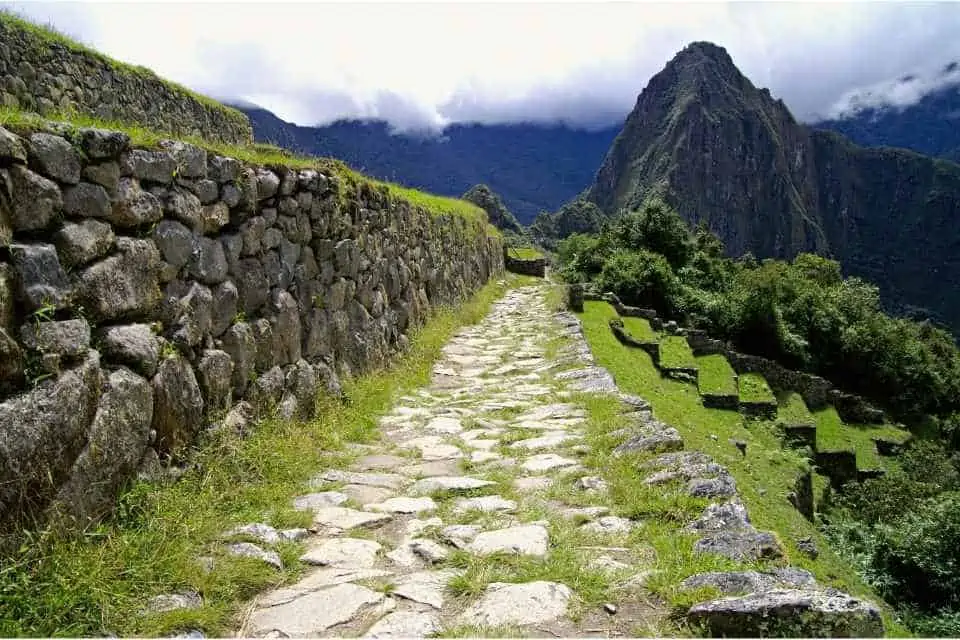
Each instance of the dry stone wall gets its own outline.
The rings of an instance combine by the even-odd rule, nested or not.
[[[209,99],[205,99],[161,79],[147,69],[123,65],[97,53],[56,38],[36,27],[29,28],[15,17],[0,14],[0,105],[44,114],[73,111],[106,120],[130,122],[178,136],[196,135],[214,141],[243,144],[252,142],[252,128],[245,114]]]
[[[161,460],[179,461],[199,434],[213,425],[242,431],[251,419],[275,411],[286,417],[311,417],[318,390],[338,391],[340,376],[361,373],[383,364],[407,343],[407,333],[439,305],[459,302],[503,269],[503,248],[481,220],[436,215],[390,195],[386,189],[333,172],[247,165],[177,141],[162,142],[159,149],[135,149],[124,133],[90,129],[15,134],[0,127],[0,524],[23,514],[48,514],[53,507],[81,518],[96,517],[111,508],[118,487],[138,469],[156,468]]]

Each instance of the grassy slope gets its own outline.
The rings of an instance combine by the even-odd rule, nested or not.
[[[795,392],[786,392],[778,394],[777,398],[778,404],[778,422],[790,425],[815,425],[815,421],[813,416],[809,410],[801,395]]]
[[[842,422],[835,409],[831,406],[812,413],[817,427],[817,450],[822,451],[838,451],[851,450],[856,453],[858,470],[885,468],[887,461],[877,453],[873,438],[878,437],[901,442],[909,437],[909,433],[889,425],[854,425]]]
[[[790,505],[786,498],[797,472],[806,467],[806,462],[795,453],[782,449],[771,422],[746,420],[737,412],[703,408],[695,386],[661,377],[647,354],[637,350],[629,350],[618,343],[607,324],[617,314],[607,303],[587,301],[581,318],[585,334],[599,365],[609,370],[623,391],[640,395],[651,403],[658,418],[677,428],[683,436],[687,448],[706,452],[729,469],[736,479],[739,491],[756,527],[777,532],[785,548],[790,564],[810,570],[822,584],[837,587],[853,594],[880,601],[859,578],[853,568],[846,565],[828,546],[815,527]],[[821,552],[817,560],[811,560],[796,551],[795,539],[812,536]],[[678,577],[696,567],[697,560],[678,552],[674,556],[678,562],[687,563],[674,573]],[[892,619],[888,610],[884,610],[885,622],[890,634],[908,635],[907,631]],[[748,442],[747,454],[744,458],[730,442],[731,438]],[[671,600],[680,598],[659,580],[655,584]],[[624,470],[624,475],[638,476],[633,468]]]
[[[695,358],[699,369],[698,387],[702,393],[710,393],[720,395],[737,395],[737,387],[736,374],[725,357],[721,354],[713,354]]]
[[[763,376],[756,373],[745,373],[739,376],[739,388],[740,400],[743,402],[776,402],[776,398]]]
[[[697,368],[697,362],[685,338],[678,336],[665,336],[660,341],[660,358],[661,366],[665,368]]]
[[[133,144],[140,147],[155,148],[161,140],[172,138],[185,141],[212,152],[253,164],[288,167],[294,169],[314,169],[341,177],[346,183],[355,186],[364,183],[377,187],[386,187],[392,196],[423,208],[435,215],[452,215],[461,217],[473,223],[485,225],[487,235],[501,237],[501,232],[487,222],[486,213],[480,208],[464,200],[434,195],[367,177],[349,168],[342,162],[334,159],[299,156],[275,146],[256,143],[251,145],[232,145],[213,142],[195,137],[174,136],[168,133],[156,131],[117,121],[106,121],[91,117],[75,114],[64,114],[47,118],[16,109],[0,108],[0,126],[23,134],[48,128],[47,123],[52,119],[66,123],[76,128],[93,127],[124,132],[130,136]]]
[[[648,342],[657,342],[658,338],[657,334],[652,328],[648,320],[644,318],[630,317],[623,317],[622,319],[625,328],[629,334],[631,336],[639,341]]]
[[[278,527],[308,526],[311,517],[288,507],[292,498],[305,492],[305,482],[317,471],[349,459],[346,443],[374,440],[376,420],[401,394],[426,383],[442,347],[460,326],[478,321],[507,287],[492,282],[459,309],[441,311],[412,336],[411,349],[388,369],[344,383],[351,402],[343,405],[323,396],[318,401],[319,416],[307,425],[279,421],[263,424],[245,441],[225,437],[202,445],[196,455],[201,471],[191,471],[172,487],[138,483],[121,500],[117,518],[76,539],[68,540],[38,534],[25,543],[19,553],[0,562],[0,637],[32,635],[96,636],[108,631],[124,636],[154,636],[196,627],[213,636],[226,634],[243,601],[259,590],[295,579],[301,545],[287,544],[281,554],[289,568],[279,573],[254,560],[219,555],[214,544],[221,532],[247,522],[262,522]],[[204,606],[198,610],[141,617],[137,614],[148,596],[193,588],[203,594]],[[196,560],[203,555],[217,555],[214,571],[205,574]],[[514,283],[527,281],[513,276]]]

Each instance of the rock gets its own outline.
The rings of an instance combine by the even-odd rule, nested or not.
[[[120,172],[119,165],[115,162],[106,162],[95,165],[87,165],[82,171],[82,178],[87,181],[103,187],[106,191],[109,197],[115,196],[119,186]],[[104,212],[103,218],[109,213],[109,206]],[[99,208],[99,195],[97,195],[98,200],[97,205]],[[93,193],[88,191],[88,195]]]
[[[286,419],[295,419],[308,420],[313,418],[316,412],[317,384],[317,377],[312,367],[306,361],[301,359],[287,368],[285,379],[285,391],[283,403],[293,401],[294,408]]]
[[[426,461],[445,460],[458,459],[464,457],[463,452],[456,446],[445,443],[440,436],[424,436],[406,441],[399,444],[402,448],[419,450],[421,454],[421,458]]]
[[[774,559],[782,556],[782,551],[776,537],[771,533],[757,531],[751,528],[742,530],[722,531],[709,534],[694,543],[694,551],[698,553],[711,553],[724,556],[737,561],[747,561],[763,559]]]
[[[55,501],[56,509],[73,517],[82,526],[107,514],[113,509],[118,491],[127,479],[133,476],[149,444],[153,407],[152,390],[147,380],[125,369],[119,369],[111,373],[97,405],[96,413],[88,431],[85,448],[73,463],[68,479],[59,489]]]
[[[595,491],[599,492],[607,490],[608,486],[607,482],[600,477],[596,476],[586,476],[578,479],[574,482],[574,488],[585,491]]]
[[[202,599],[198,593],[194,592],[183,592],[185,593],[165,594],[158,595],[149,599],[146,605],[146,610],[150,613],[163,613],[176,610],[195,609],[200,608],[203,604]]]
[[[93,184],[89,182],[82,182],[76,185],[66,188],[63,193],[63,211],[68,215],[77,217],[110,219],[112,215],[112,205],[110,195],[104,187],[98,184]],[[119,188],[119,181],[114,191]]]
[[[811,537],[806,537],[797,540],[795,544],[797,550],[806,556],[812,559],[816,559],[819,555],[819,551],[815,542]]]
[[[438,610],[443,607],[444,599],[444,594],[447,584],[452,577],[458,575],[459,571],[449,570],[415,572],[405,576],[398,581],[393,590],[392,595],[430,606]]]
[[[431,637],[440,632],[442,628],[439,617],[435,614],[410,611],[397,611],[389,614],[374,624],[362,637],[371,639],[390,638],[422,638]]]
[[[21,332],[21,343],[29,349],[39,351],[44,354],[51,354],[68,357],[79,357],[85,355],[90,344],[90,327],[86,320],[79,319],[75,320],[38,322],[23,325]]]
[[[68,306],[73,296],[73,290],[70,282],[60,263],[54,246],[47,244],[28,245],[24,244],[10,244],[9,250],[20,298],[26,305],[28,311],[33,311],[49,305],[59,308]]]
[[[814,587],[816,583],[814,577],[807,571],[798,569],[786,568],[763,573],[755,571],[715,572],[697,574],[684,579],[680,586],[685,589],[695,589],[705,587],[713,587],[723,594],[727,595],[768,591],[780,587],[792,587],[797,588]]]
[[[603,606],[604,611],[610,615],[614,615],[617,613],[618,609],[616,605],[612,603],[605,603]]]
[[[530,625],[550,622],[566,614],[569,602],[573,594],[567,586],[556,582],[536,581],[519,584],[493,583],[488,586],[481,600],[468,608],[458,619],[458,624],[485,627],[495,627],[507,625]]]
[[[631,520],[615,516],[603,516],[592,522],[585,524],[580,527],[581,530],[599,534],[617,534],[630,532],[637,524],[631,521]]]
[[[168,314],[164,314],[166,318],[171,318],[170,325],[172,332],[169,339],[177,346],[183,348],[196,347],[210,332],[212,323],[211,314],[213,299],[211,291],[206,287],[194,282],[187,291],[183,293],[184,284],[180,282],[173,282],[166,288]]]
[[[624,571],[628,571],[633,568],[625,563],[618,561],[611,557],[606,555],[595,558],[587,565],[589,569],[609,574]]]
[[[133,324],[108,327],[103,336],[103,348],[105,357],[109,360],[130,366],[136,371],[148,377],[152,377],[156,373],[160,352],[159,343],[150,326],[145,324]]]
[[[332,566],[348,568],[372,568],[376,561],[377,555],[382,547],[379,543],[369,540],[350,538],[337,538],[318,542],[310,548],[300,557],[300,561],[313,565]]]
[[[505,499],[498,495],[459,499],[455,504],[454,511],[458,513],[467,512],[473,510],[484,512],[515,512],[518,504],[514,501]]]
[[[280,180],[276,174],[271,171],[264,169],[258,169],[256,173],[257,195],[257,200],[264,200],[272,197],[277,194],[280,184]]]
[[[410,550],[416,555],[431,563],[440,563],[448,557],[448,552],[443,546],[429,539],[414,539],[409,541]]]
[[[78,224],[67,223],[55,234],[54,238],[59,256],[64,264],[69,267],[81,266],[105,255],[111,250],[115,242],[115,236],[109,224],[88,218]]]
[[[510,449],[518,449],[531,451],[536,450],[549,449],[557,447],[568,441],[577,439],[579,438],[561,431],[546,432],[540,437],[516,441],[510,445]]]
[[[613,378],[607,370],[601,367],[591,366],[586,368],[562,372],[556,375],[556,379],[561,380],[569,380],[569,388],[576,391],[595,393],[617,393],[617,387]]]
[[[180,356],[165,358],[160,364],[157,373],[153,379],[154,402],[153,427],[157,435],[156,447],[163,452],[178,453],[192,441],[202,426],[204,401],[194,373],[188,362]]]
[[[251,424],[255,418],[255,412],[252,406],[248,402],[242,401],[232,407],[228,412],[220,424],[220,427],[230,433],[242,438],[248,435],[248,431]]]
[[[255,544],[244,542],[240,543],[234,543],[227,546],[227,550],[231,555],[254,558],[260,560],[269,565],[279,570],[283,568],[282,562],[278,553],[271,551],[265,551]]]
[[[144,316],[154,309],[161,297],[159,286],[160,256],[153,241],[118,237],[116,242],[119,253],[94,264],[80,273],[79,279],[84,305],[100,320],[112,320],[139,315]]]
[[[446,416],[442,416],[431,419],[424,428],[424,430],[440,434],[455,434],[463,431],[463,427],[461,423],[457,418]]]
[[[364,505],[365,510],[377,512],[408,514],[416,514],[432,512],[437,510],[437,504],[429,497],[418,498],[400,497],[386,499],[384,502]]]
[[[163,208],[157,197],[150,193],[142,190],[138,182],[130,178],[121,178],[118,184],[117,193],[107,218],[115,226],[123,228],[133,228],[154,223],[161,220],[163,216]]]
[[[693,478],[688,482],[687,491],[690,496],[703,498],[728,497],[736,496],[736,483],[733,477],[727,473],[725,473],[714,478]]]
[[[415,495],[427,495],[442,492],[461,492],[470,491],[481,488],[494,485],[496,483],[490,481],[464,476],[438,476],[436,477],[424,478],[414,483],[411,489],[411,493]]]
[[[154,188],[151,192],[160,199],[165,213],[181,222],[197,233],[203,233],[202,206],[198,197],[189,191],[175,187],[168,190],[163,188]]]
[[[365,512],[343,507],[336,506],[324,508],[314,509],[314,522],[319,525],[331,528],[347,530],[359,527],[374,527],[384,524],[392,519],[391,514]]]
[[[172,140],[161,140],[159,146],[170,153],[176,164],[177,178],[198,178],[207,176],[207,152],[203,149],[184,142]]]
[[[383,473],[362,473],[338,470],[329,470],[316,477],[311,481],[311,485],[314,486],[328,482],[341,482],[399,490],[406,483],[406,479],[402,476],[397,474]]]
[[[513,483],[515,488],[519,491],[528,492],[544,491],[550,488],[553,484],[553,480],[548,477],[538,477],[526,477],[516,478]]]
[[[728,597],[697,604],[689,609],[687,616],[693,623],[704,623],[713,636],[757,637],[786,636],[811,637],[883,637],[884,629],[879,610],[872,604],[835,590],[816,591],[783,589],[737,597]]]
[[[440,532],[442,539],[459,549],[465,549],[482,529],[479,525],[451,525],[443,528]]]
[[[218,337],[223,335],[236,317],[239,295],[236,287],[231,281],[226,281],[212,288],[213,300],[211,323],[211,332],[213,336]]]
[[[257,609],[251,615],[242,635],[249,637],[261,637],[273,631],[281,632],[287,637],[307,637],[317,635],[335,626],[351,621],[367,608],[384,603],[385,596],[370,589],[349,583],[344,583],[320,590],[305,592],[285,602]]]
[[[215,238],[200,237],[196,239],[188,268],[190,275],[204,284],[213,285],[221,283],[227,278],[229,269],[223,244]]]
[[[197,377],[208,411],[226,410],[230,407],[232,400],[231,382],[233,367],[229,354],[220,350],[204,350],[197,364]]]
[[[280,534],[274,527],[261,523],[251,523],[233,529],[223,534],[224,537],[248,536],[254,538],[263,543],[268,544],[275,544],[281,540]]]
[[[10,193],[10,223],[15,231],[35,231],[47,228],[63,208],[63,198],[59,189],[55,183],[35,173],[20,165],[13,165],[8,170]]]
[[[655,421],[643,426],[638,433],[614,449],[614,454],[617,455],[629,452],[644,452],[677,451],[683,448],[683,440],[676,429]]]
[[[229,223],[229,208],[224,202],[215,202],[205,204],[202,209],[201,216],[201,231],[208,234],[217,233],[223,227]]]
[[[234,394],[238,397],[243,396],[255,369],[256,345],[252,330],[247,322],[239,322],[230,326],[222,338],[221,348],[229,354],[234,365],[232,380]]]
[[[0,127],[0,158],[22,164],[26,164],[27,160],[27,152],[22,139],[4,128]]]
[[[528,458],[523,462],[521,466],[524,470],[535,473],[570,467],[580,467],[577,461],[554,454],[539,454]]]
[[[177,169],[177,164],[170,152],[162,151],[153,152],[140,149],[134,149],[121,156],[121,171],[126,175],[132,176],[138,179],[159,184],[171,184]]]
[[[121,153],[129,148],[130,138],[126,133],[92,128],[84,128],[79,130],[79,141],[81,149],[91,160],[100,160],[117,158]]]
[[[232,158],[215,155],[208,155],[207,175],[211,179],[221,183],[231,182],[238,178],[242,167],[239,161]]]
[[[67,476],[72,464],[86,445],[89,428],[97,410],[102,387],[102,375],[98,352],[91,350],[80,366],[63,372],[54,380],[45,381],[32,390],[0,403],[0,512],[9,513],[22,507],[21,501],[29,496],[35,504],[43,504],[53,496],[56,489]]]
[[[546,529],[539,525],[523,525],[479,533],[470,543],[466,549],[479,555],[487,555],[495,553],[502,553],[526,555],[537,557],[546,557],[548,547],[548,534]]]
[[[293,501],[293,508],[297,510],[313,510],[339,506],[348,500],[348,496],[343,493],[334,491],[312,493],[297,497]]]
[[[153,238],[164,260],[178,270],[189,262],[194,250],[195,237],[189,229],[179,222],[171,220],[163,220],[159,224],[153,234]]]
[[[44,174],[60,182],[68,184],[76,184],[80,179],[80,158],[78,153],[68,141],[58,136],[45,133],[33,133],[29,139],[30,162],[35,162]]]

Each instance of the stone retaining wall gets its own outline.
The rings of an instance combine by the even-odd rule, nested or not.
[[[546,258],[541,258],[529,260],[513,258],[505,253],[504,259],[506,269],[514,273],[542,278],[545,277],[546,265]]]
[[[172,83],[164,81],[147,69],[121,64],[9,15],[0,14],[0,105],[46,114],[74,111],[105,120],[127,122],[179,136],[196,135],[212,141],[242,144],[253,142],[252,128],[247,117],[238,111],[192,93]]]
[[[489,236],[482,220],[434,215],[369,183],[309,169],[251,166],[176,141],[162,142],[159,150],[132,149],[126,134],[84,128],[63,136],[40,132],[18,136],[0,127],[0,401],[0,526],[23,514],[48,513],[54,505],[79,518],[95,517],[111,509],[118,487],[139,469],[158,468],[160,460],[181,461],[196,436],[214,424],[243,431],[249,420],[275,410],[285,417],[311,418],[318,389],[339,390],[338,376],[362,373],[383,364],[407,343],[407,333],[439,305],[459,302],[504,269],[501,240]]]

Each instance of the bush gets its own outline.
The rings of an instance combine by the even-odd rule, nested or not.
[[[908,513],[895,525],[879,527],[873,566],[886,576],[885,584],[881,585],[883,591],[893,598],[911,603],[923,611],[937,611],[944,608],[960,606],[960,492],[947,492],[924,501],[919,507]]]
[[[621,249],[616,251],[605,261],[597,280],[602,290],[612,292],[627,304],[655,309],[659,312],[668,314],[672,311],[674,302],[679,292],[679,284],[669,264],[663,256],[645,250],[631,251]]]

